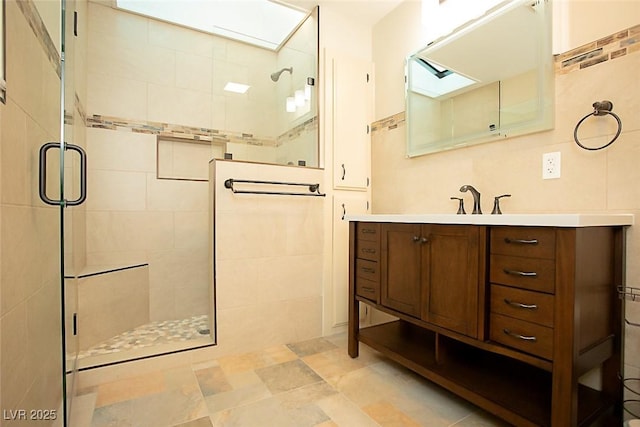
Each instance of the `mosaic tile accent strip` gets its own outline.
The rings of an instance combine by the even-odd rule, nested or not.
[[[637,25],[588,44],[579,47],[555,56],[555,70],[556,74],[564,74],[583,69],[611,60],[633,53],[640,52],[640,25]]]
[[[78,360],[92,356],[109,354],[127,350],[143,348],[165,343],[178,342],[182,342],[204,337],[210,334],[208,315],[202,315],[184,319],[152,322],[123,333],[83,351],[79,351]]]
[[[397,128],[400,126],[404,126],[405,122],[405,111],[403,111],[382,119],[372,123],[371,127],[373,132],[392,130]]]
[[[51,38],[41,17],[35,5],[32,0],[20,0],[15,2],[33,31],[38,41],[39,41],[51,64],[56,71],[58,77],[61,77],[61,57]]]
[[[318,117],[314,116],[301,124],[291,129],[277,137],[276,141],[278,146],[282,145],[285,143],[293,141],[299,138],[301,135],[317,131],[318,125]]]
[[[210,142],[229,143],[237,143],[258,146],[267,146],[276,147],[294,140],[304,133],[314,131],[317,127],[318,120],[316,116],[295,127],[276,138],[260,137],[248,133],[193,127],[167,123],[130,120],[111,116],[95,115],[86,116],[81,103],[78,99],[75,106],[85,118],[85,123],[87,127],[151,134],[171,138]]]

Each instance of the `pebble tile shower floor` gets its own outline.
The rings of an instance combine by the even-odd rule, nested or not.
[[[175,342],[182,342],[197,339],[209,335],[208,315],[202,315],[183,319],[152,322],[123,333],[83,351],[79,352],[78,359],[82,359],[93,356],[109,354],[121,351],[148,347],[160,344]]]
[[[395,363],[364,345],[360,345],[360,357],[352,360],[347,353],[346,335],[336,335],[212,360],[154,372],[131,378],[119,379],[82,390],[75,400],[76,410],[84,413],[88,420],[72,423],[72,427],[105,427],[110,426],[165,427],[260,426],[295,427],[378,426],[473,427],[508,426],[499,420]]]

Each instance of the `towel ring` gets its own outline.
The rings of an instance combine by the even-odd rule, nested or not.
[[[574,139],[578,146],[586,150],[594,151],[603,149],[607,147],[613,143],[619,136],[621,132],[622,128],[622,124],[621,120],[618,115],[612,112],[613,104],[609,101],[606,100],[601,102],[596,102],[592,104],[594,111],[590,113],[581,119],[577,124],[574,130]],[[606,144],[600,147],[593,148],[584,146],[579,140],[577,135],[579,126],[588,118],[591,116],[603,116],[606,115],[610,115],[614,117],[617,121],[618,127],[617,131],[614,137]]]

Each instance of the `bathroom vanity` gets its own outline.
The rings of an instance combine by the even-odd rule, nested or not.
[[[419,374],[516,426],[549,426],[620,425],[621,419],[622,384],[619,375],[621,364],[622,303],[616,290],[624,282],[624,228],[633,223],[633,215],[367,215],[347,217],[350,222],[349,319],[349,355],[357,358],[360,341]],[[398,320],[361,328],[359,322],[360,302],[393,316]],[[578,381],[580,377],[598,367],[596,385],[588,386]]]

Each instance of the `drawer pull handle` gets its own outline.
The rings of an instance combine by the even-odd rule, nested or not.
[[[506,298],[504,300],[505,303],[514,307],[524,309],[535,310],[539,307],[535,304],[525,304],[518,302],[512,301]]]
[[[367,292],[371,292],[371,293],[375,292],[375,289],[370,287],[362,287],[362,291],[363,290]]]
[[[364,248],[360,250],[364,253],[370,254],[374,254],[376,253],[376,249],[374,249]]]
[[[514,244],[535,245],[539,243],[537,239],[518,239],[504,238],[505,242],[509,244],[513,243]]]
[[[362,267],[361,271],[368,273],[373,273],[371,274],[375,273],[375,269],[373,268],[366,267]]]
[[[374,229],[362,229],[362,234],[375,234],[376,232],[376,230]]]
[[[518,276],[523,277],[536,277],[538,273],[534,272],[526,272],[514,270],[504,269],[503,270],[506,274]]]
[[[535,342],[538,340],[535,336],[525,336],[511,332],[510,330],[505,328],[506,329],[503,329],[504,334],[522,340],[526,341]]]

